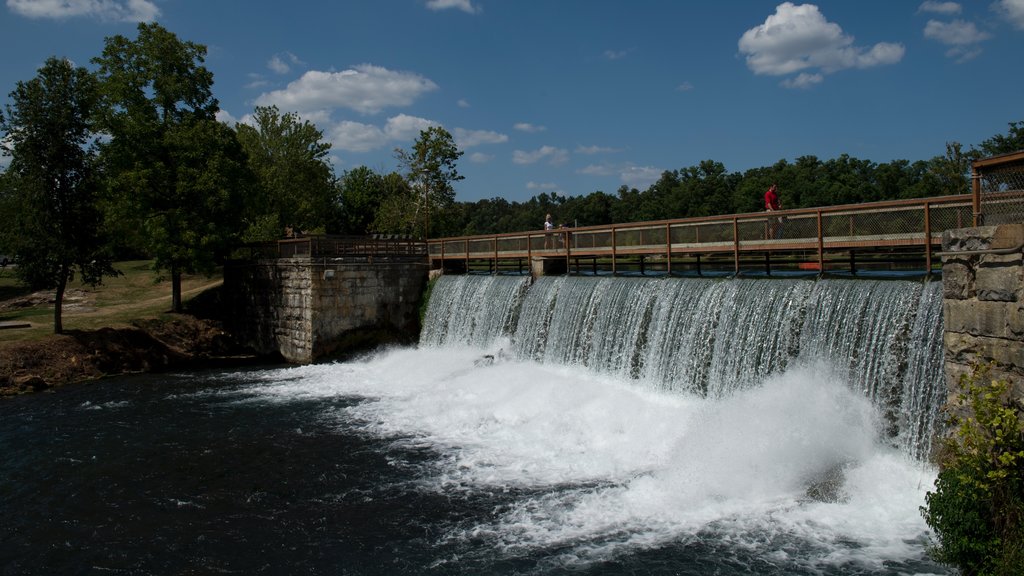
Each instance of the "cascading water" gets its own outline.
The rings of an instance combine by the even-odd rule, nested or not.
[[[937,471],[925,461],[937,405],[943,399],[941,286],[907,281],[560,277],[537,280],[506,276],[445,276],[434,286],[420,346],[388,349],[346,362],[249,370],[139,376],[10,400],[0,419],[0,511],[0,572],[18,574],[123,573],[270,573],[459,576],[685,574],[788,576],[947,575],[950,571],[926,558],[930,534],[919,511]]]
[[[942,402],[941,284],[894,280],[796,279],[744,279],[544,277],[528,288],[523,277],[508,276],[444,276],[439,280],[429,307],[423,342],[433,346],[472,344],[485,349],[500,340],[509,339],[514,357],[545,363],[583,367],[596,373],[634,379],[650,387],[717,398],[757,386],[792,365],[826,362],[852,389],[863,393],[880,411],[888,435],[909,454],[918,459],[928,455],[936,413]]]

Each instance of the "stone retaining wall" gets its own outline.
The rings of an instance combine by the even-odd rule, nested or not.
[[[991,376],[998,379],[1008,378],[1013,384],[1017,398],[1024,398],[1024,261],[1020,247],[1024,240],[1024,224],[1008,224],[946,231],[943,237],[943,252],[968,252],[1017,248],[1012,254],[951,254],[943,257],[945,373],[951,394],[957,390],[960,375],[968,372],[974,363],[995,363]]]
[[[262,354],[279,354],[288,362],[305,363],[354,348],[393,341],[414,342],[419,334],[418,309],[427,277],[426,262],[316,259],[306,257],[229,263],[225,268],[225,301],[229,307],[227,327],[241,340]]]

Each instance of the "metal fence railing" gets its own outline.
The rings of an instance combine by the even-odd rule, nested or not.
[[[738,261],[742,253],[776,251],[817,252],[819,265],[827,251],[868,248],[916,247],[924,256],[930,269],[932,250],[940,244],[943,230],[972,226],[974,212],[971,195],[962,195],[818,208],[788,210],[771,213],[756,213],[540,231],[438,239],[427,241],[430,259],[451,260],[496,260],[508,258],[596,256],[614,258],[624,255],[662,255],[669,259],[675,255],[729,253]]]
[[[991,225],[1024,222],[1024,151],[975,161],[972,165],[972,173],[973,191],[979,211],[978,225]]]
[[[236,250],[236,256],[253,259],[308,257],[341,258],[422,258],[427,255],[426,242],[419,241],[397,236],[379,234],[368,236],[348,236],[314,235],[286,238],[274,241],[247,244]]]

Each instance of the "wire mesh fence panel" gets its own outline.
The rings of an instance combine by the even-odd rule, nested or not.
[[[981,172],[981,204],[982,224],[989,225],[1024,222],[1024,163],[1019,162]]]
[[[471,254],[485,254],[489,255],[494,253],[494,240],[490,238],[468,241],[468,252]]]
[[[516,237],[505,237],[497,239],[497,248],[499,252],[524,252],[528,250],[528,237],[522,236],[518,236]]]
[[[932,234],[940,234],[946,230],[962,228],[971,226],[973,217],[972,206],[968,204],[950,204],[946,205],[931,206],[929,212],[930,226]]]
[[[726,221],[724,222],[714,222],[699,224],[696,227],[696,243],[700,244],[707,243],[730,242],[734,241],[733,221]]]

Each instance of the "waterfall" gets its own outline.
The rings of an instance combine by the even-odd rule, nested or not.
[[[432,346],[473,346],[486,350],[500,342],[511,341],[509,354],[515,358],[573,366],[634,381],[641,385],[679,393],[721,397],[761,385],[768,377],[794,366],[824,362],[876,405],[888,436],[905,452],[919,459],[929,455],[934,421],[945,396],[943,374],[941,284],[900,280],[639,278],[561,276],[540,278],[531,286],[524,276],[442,276],[435,285],[420,342]]]

